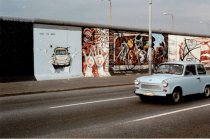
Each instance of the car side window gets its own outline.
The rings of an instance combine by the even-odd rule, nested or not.
[[[196,75],[195,65],[188,65],[187,67],[186,65],[185,74],[186,75]]]
[[[206,71],[203,65],[197,65],[197,70],[199,75],[205,75],[206,73]]]

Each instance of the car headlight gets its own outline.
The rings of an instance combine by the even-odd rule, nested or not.
[[[163,80],[162,83],[163,87],[167,87],[168,86],[168,82],[165,80]]]
[[[134,84],[137,85],[141,84],[140,83],[140,81],[138,80],[134,80]]]

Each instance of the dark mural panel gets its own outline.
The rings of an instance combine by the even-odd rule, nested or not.
[[[140,72],[147,71],[148,67],[148,59],[149,53],[148,55],[149,43],[149,37],[148,33],[144,32],[134,32],[110,30],[110,37],[109,35],[110,41],[110,51],[110,60],[110,67],[109,69],[112,75],[113,74],[117,73]],[[159,34],[153,33],[152,36],[152,63],[154,68],[159,64],[168,61],[168,34]]]
[[[1,64],[0,81],[2,82],[6,81],[23,80],[30,80],[34,79],[34,75],[33,50],[33,24],[29,22],[17,21],[9,21],[1,20],[0,23],[0,66]]]

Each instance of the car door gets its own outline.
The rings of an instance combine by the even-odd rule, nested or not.
[[[199,93],[200,89],[201,88],[197,86],[200,86],[201,82],[201,81],[198,75],[197,74],[196,70],[195,65],[187,65],[185,68],[185,75],[184,75],[182,80],[181,81],[182,88],[183,92],[183,95],[188,95],[192,94]]]
[[[198,73],[197,78],[199,81],[199,82],[197,86],[199,90],[198,89],[198,93],[203,93],[204,92],[204,88],[206,83],[206,71],[203,65],[199,64],[198,66],[197,64],[197,75]]]

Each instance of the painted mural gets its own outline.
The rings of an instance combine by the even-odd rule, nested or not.
[[[169,61],[190,61],[199,62],[203,63],[206,67],[210,67],[210,38],[193,37],[185,36],[169,35]]]
[[[52,55],[52,64],[55,70],[55,71],[59,68],[67,67],[71,66],[71,62],[72,58],[68,49],[68,46],[67,48],[63,47],[58,47],[54,48],[54,51]]]
[[[82,71],[82,67],[80,63],[82,62],[81,47],[81,35],[82,33],[81,28],[73,27],[62,27],[54,26],[40,25],[36,25],[34,29],[34,66],[35,76],[37,80],[60,79],[66,79],[70,78],[83,76]]]
[[[85,77],[101,77],[110,76],[109,69],[109,29],[91,28],[84,28],[83,31],[82,48],[83,58],[82,56],[83,69],[83,73]]]
[[[152,34],[153,38],[153,44],[154,48],[153,46],[152,61],[154,62],[152,62],[155,69],[160,63],[163,63],[168,61],[168,34]]]
[[[2,21],[3,30],[2,35],[3,39],[1,48],[6,50],[3,54],[1,52],[3,65],[6,63],[7,67],[3,69],[4,73],[0,75],[2,79],[6,81],[13,80],[17,77],[34,79],[38,80],[67,79],[81,77],[106,77],[116,73],[130,73],[135,72],[148,71],[148,43],[149,39],[148,32],[126,31],[117,28],[107,29],[94,27],[90,28],[79,27],[80,25],[71,26],[67,24],[53,25],[58,23],[48,23],[44,22],[39,24],[25,21],[6,21]],[[154,70],[158,64],[168,61],[194,61],[203,63],[205,67],[210,68],[210,40],[209,36],[204,37],[194,36],[183,36],[183,33],[175,35],[162,33],[157,34],[153,33],[152,36],[152,62]],[[9,61],[13,61],[17,68],[14,71],[11,65],[7,65]],[[12,39],[13,42],[9,42],[8,38]],[[19,36],[21,32],[23,36]],[[11,51],[9,47],[13,48]]]
[[[196,42],[197,41],[201,43],[199,44],[201,48],[200,58],[200,62],[204,64],[206,67],[210,67],[210,38],[195,38]]]
[[[110,45],[110,62],[113,61],[111,65],[113,71],[139,71],[140,69],[144,69],[148,68],[148,50],[149,46],[148,42],[149,38],[148,34],[144,33],[126,33],[122,32],[118,33],[114,33],[110,33],[113,34],[113,41],[114,41],[113,45]],[[168,57],[168,48],[167,35],[159,34],[153,34],[152,41],[152,57],[153,61],[152,62],[155,66],[163,62],[167,61]]]

